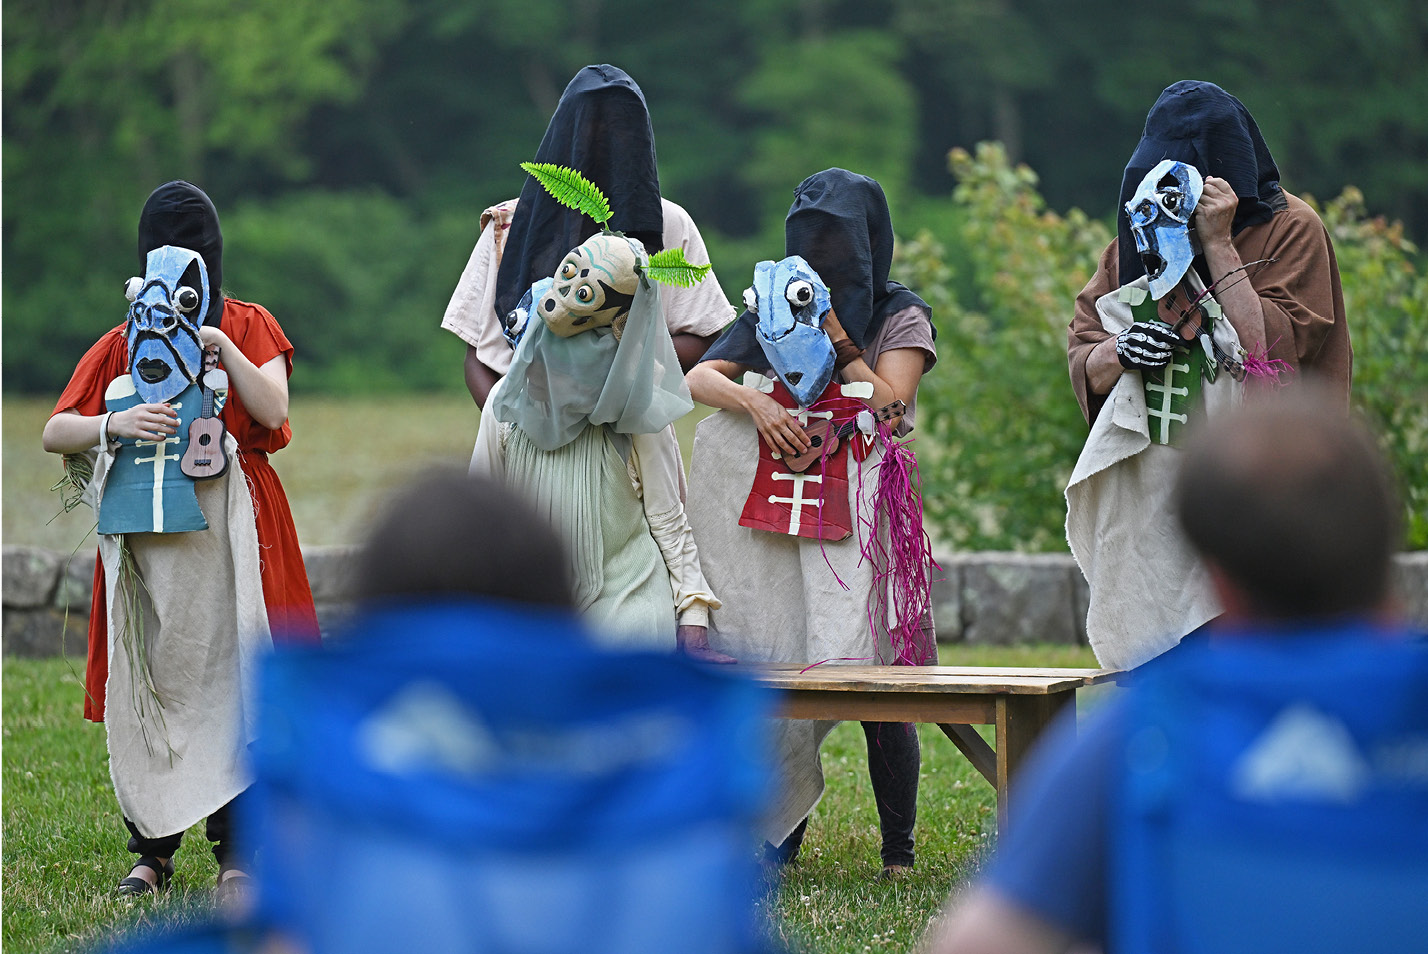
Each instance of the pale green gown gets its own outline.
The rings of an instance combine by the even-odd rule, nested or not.
[[[673,649],[676,624],[669,571],[631,481],[625,461],[602,425],[589,425],[570,442],[552,451],[540,450],[519,427],[509,428],[504,438],[504,464],[506,475],[566,537],[572,559],[578,609],[591,620],[600,639],[613,645]]]

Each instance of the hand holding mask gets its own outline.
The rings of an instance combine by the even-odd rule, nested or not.
[[[1138,321],[1116,338],[1117,356],[1123,368],[1128,370],[1153,371],[1161,369],[1169,363],[1176,348],[1183,344],[1182,339],[1167,325],[1159,321],[1148,322]]]

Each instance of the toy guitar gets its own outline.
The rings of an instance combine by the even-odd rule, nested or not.
[[[203,397],[201,413],[190,424],[188,444],[180,463],[181,472],[194,479],[211,479],[219,477],[226,471],[228,464],[224,440],[227,430],[221,419],[214,414],[214,391],[227,386],[227,373],[216,369],[218,355],[215,349],[204,353],[204,370],[200,380]]]
[[[811,423],[804,429],[810,441],[810,448],[801,455],[785,458],[784,463],[793,473],[801,473],[826,454],[830,455],[836,452],[841,441],[857,431],[857,421],[855,417],[836,428],[831,420],[819,420]],[[906,409],[903,401],[896,400],[874,412],[875,421],[885,421],[903,415]],[[827,443],[826,453],[824,447]]]

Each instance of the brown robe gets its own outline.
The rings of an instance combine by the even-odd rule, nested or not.
[[[1318,215],[1304,202],[1286,191],[1287,208],[1274,214],[1269,221],[1245,228],[1231,241],[1244,263],[1273,257],[1275,261],[1247,269],[1250,281],[1262,303],[1270,359],[1285,360],[1297,373],[1329,387],[1347,406],[1352,372],[1352,353],[1337,265],[1331,241]],[[1068,328],[1068,357],[1072,386],[1087,422],[1094,420],[1107,396],[1091,393],[1085,367],[1093,347],[1110,336],[1100,324],[1095,307],[1096,299],[1118,287],[1119,249],[1113,240],[1101,257],[1097,271],[1076,299],[1074,316]]]

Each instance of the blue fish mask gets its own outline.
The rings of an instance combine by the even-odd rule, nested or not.
[[[126,286],[126,295],[132,303],[128,311],[126,335],[128,346],[130,373],[142,403],[163,403],[171,400],[197,381],[202,371],[202,343],[198,332],[209,301],[209,278],[202,256],[188,249],[165,245],[150,251],[147,256],[145,276],[130,279]]]
[[[823,393],[834,374],[835,350],[822,324],[831,306],[828,287],[803,258],[794,255],[777,262],[765,261],[756,264],[753,287],[745,292],[745,307],[757,316],[756,337],[772,368],[800,406],[807,407]]]
[[[512,349],[516,348],[528,328],[531,315],[535,308],[535,303],[540,301],[549,291],[554,282],[552,278],[547,277],[536,282],[526,291],[515,309],[508,313],[502,323],[502,332]]]
[[[1125,205],[1131,232],[1148,277],[1149,293],[1153,299],[1159,300],[1175,287],[1191,267],[1196,251],[1191,232],[1191,219],[1203,192],[1203,178],[1194,165],[1166,158],[1149,171]]]

